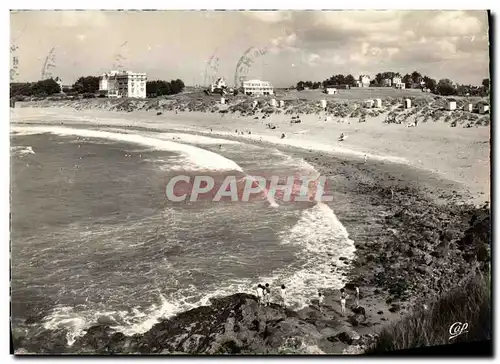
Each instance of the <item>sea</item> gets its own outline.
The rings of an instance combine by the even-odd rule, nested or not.
[[[334,212],[335,203],[270,201],[268,197],[249,201],[214,201],[208,200],[172,202],[165,197],[166,182],[178,174],[211,176],[220,182],[228,176],[243,178],[253,176],[318,174],[314,168],[303,160],[272,147],[265,147],[224,139],[178,132],[149,131],[115,127],[94,127],[87,125],[58,126],[39,124],[11,124],[11,306],[12,326],[32,333],[47,330],[65,330],[68,347],[91,326],[104,321],[126,335],[146,332],[159,320],[210,302],[211,298],[241,292],[255,293],[257,283],[270,283],[274,300],[281,284],[287,285],[288,306],[298,309],[311,303],[319,289],[343,287],[348,266],[332,272],[331,262],[341,257],[354,258],[354,243]]]

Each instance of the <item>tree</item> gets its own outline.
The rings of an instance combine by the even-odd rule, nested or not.
[[[434,93],[436,90],[436,80],[433,79],[427,76],[424,76],[423,80],[425,83],[425,87],[430,90],[430,91]]]
[[[182,80],[178,79],[174,80],[173,79],[170,83],[171,89],[172,94],[177,94],[183,91],[185,86]]]
[[[490,80],[486,78],[482,80],[483,91],[487,94],[489,94],[490,86]]]
[[[31,96],[33,93],[31,88],[32,84],[33,83],[10,83],[10,97],[21,96]]]
[[[81,77],[77,80],[73,86],[73,90],[80,94],[87,93],[94,93],[98,91],[99,89],[99,77],[95,76],[89,76],[85,77]]]
[[[39,81],[31,85],[31,91],[33,95],[42,97],[44,96],[48,96],[54,94],[60,93],[60,87],[58,83],[54,80],[52,79],[49,79],[45,80]]]
[[[413,83],[420,83],[422,80],[422,75],[417,71],[413,71],[411,75],[411,80],[412,78]]]
[[[183,81],[179,79],[169,82],[161,80],[149,81],[146,82],[146,92],[148,96],[152,97],[156,97],[166,95],[170,95],[179,93],[183,91],[185,86]]]
[[[412,79],[411,75],[407,74],[402,78],[402,81],[405,85],[406,88],[410,88],[411,87]]]
[[[456,94],[456,90],[451,80],[447,79],[440,79],[438,83],[436,89],[438,94],[445,96],[453,95]]]
[[[344,80],[347,85],[354,86],[356,85],[356,81],[354,77],[350,74],[346,76]]]
[[[304,83],[303,81],[299,81],[297,84],[296,88],[299,92],[300,91],[304,90]]]

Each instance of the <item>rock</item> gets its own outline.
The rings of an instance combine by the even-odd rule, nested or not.
[[[415,271],[423,275],[430,275],[432,273],[432,269],[429,266],[425,265],[420,265],[416,267],[415,266]]]
[[[347,258],[342,256],[340,257],[339,258],[340,261],[344,261],[348,259]]]
[[[429,254],[424,254],[423,259],[422,257],[422,262],[427,265],[430,265],[432,262],[433,261],[433,257]]]
[[[156,115],[159,116],[157,115],[162,115],[162,112],[157,112]]]
[[[364,353],[365,348],[359,345],[351,345],[342,351],[342,354],[347,355],[359,355]]]
[[[111,326],[116,325],[116,321],[113,319],[107,316],[101,316],[97,319],[97,323],[101,325],[106,325]]]
[[[346,329],[346,330],[342,332],[335,337],[339,339],[339,340],[350,345],[354,344],[356,342],[360,339],[360,335],[355,331],[350,329]]]
[[[351,309],[354,313],[359,314],[363,314],[367,311],[366,310],[364,307],[360,306],[352,306]]]
[[[389,311],[395,313],[393,312],[397,312],[400,311],[401,307],[399,304],[392,304],[390,309],[389,307]]]
[[[382,311],[378,311],[377,314],[382,315],[383,315],[384,312],[381,310]]]
[[[365,322],[366,317],[364,315],[360,314],[357,314],[349,317],[349,321],[354,327],[359,326],[364,320]]]

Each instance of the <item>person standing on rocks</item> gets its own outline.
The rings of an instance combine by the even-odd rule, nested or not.
[[[257,289],[257,296],[259,305],[262,305],[264,297],[264,290],[262,285],[260,284],[258,284]]]
[[[266,306],[269,306],[270,304],[271,291],[270,288],[269,283],[266,283],[265,286],[265,298]]]
[[[344,288],[343,288],[340,290],[341,294],[340,300],[341,306],[341,310],[342,316],[345,316],[346,306],[346,300],[348,297],[348,296],[345,292]]]
[[[282,284],[281,287],[281,299],[283,307],[286,307],[286,288],[284,284]]]
[[[357,285],[355,288],[356,293],[355,296],[355,301],[356,307],[359,307],[359,301],[360,295],[359,288]]]
[[[320,291],[318,291],[318,303],[319,311],[322,312],[323,312],[323,308],[322,308],[324,297]]]

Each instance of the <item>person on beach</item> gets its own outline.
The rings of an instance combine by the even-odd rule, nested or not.
[[[271,292],[270,288],[269,283],[266,283],[265,286],[265,298],[266,306],[269,306],[270,304],[270,300]]]
[[[340,292],[341,292],[340,302],[341,304],[341,312],[342,316],[345,316],[346,300],[348,297],[348,295],[346,294],[344,289],[342,288]]]
[[[258,284],[257,289],[257,296],[259,305],[261,305],[263,304],[264,294],[264,290],[261,284]]]
[[[281,290],[280,295],[281,293],[281,299],[283,307],[286,307],[286,288],[284,284],[281,285]]]
[[[323,312],[323,308],[322,307],[324,299],[324,295],[319,291],[318,292],[318,307],[320,312]]]

